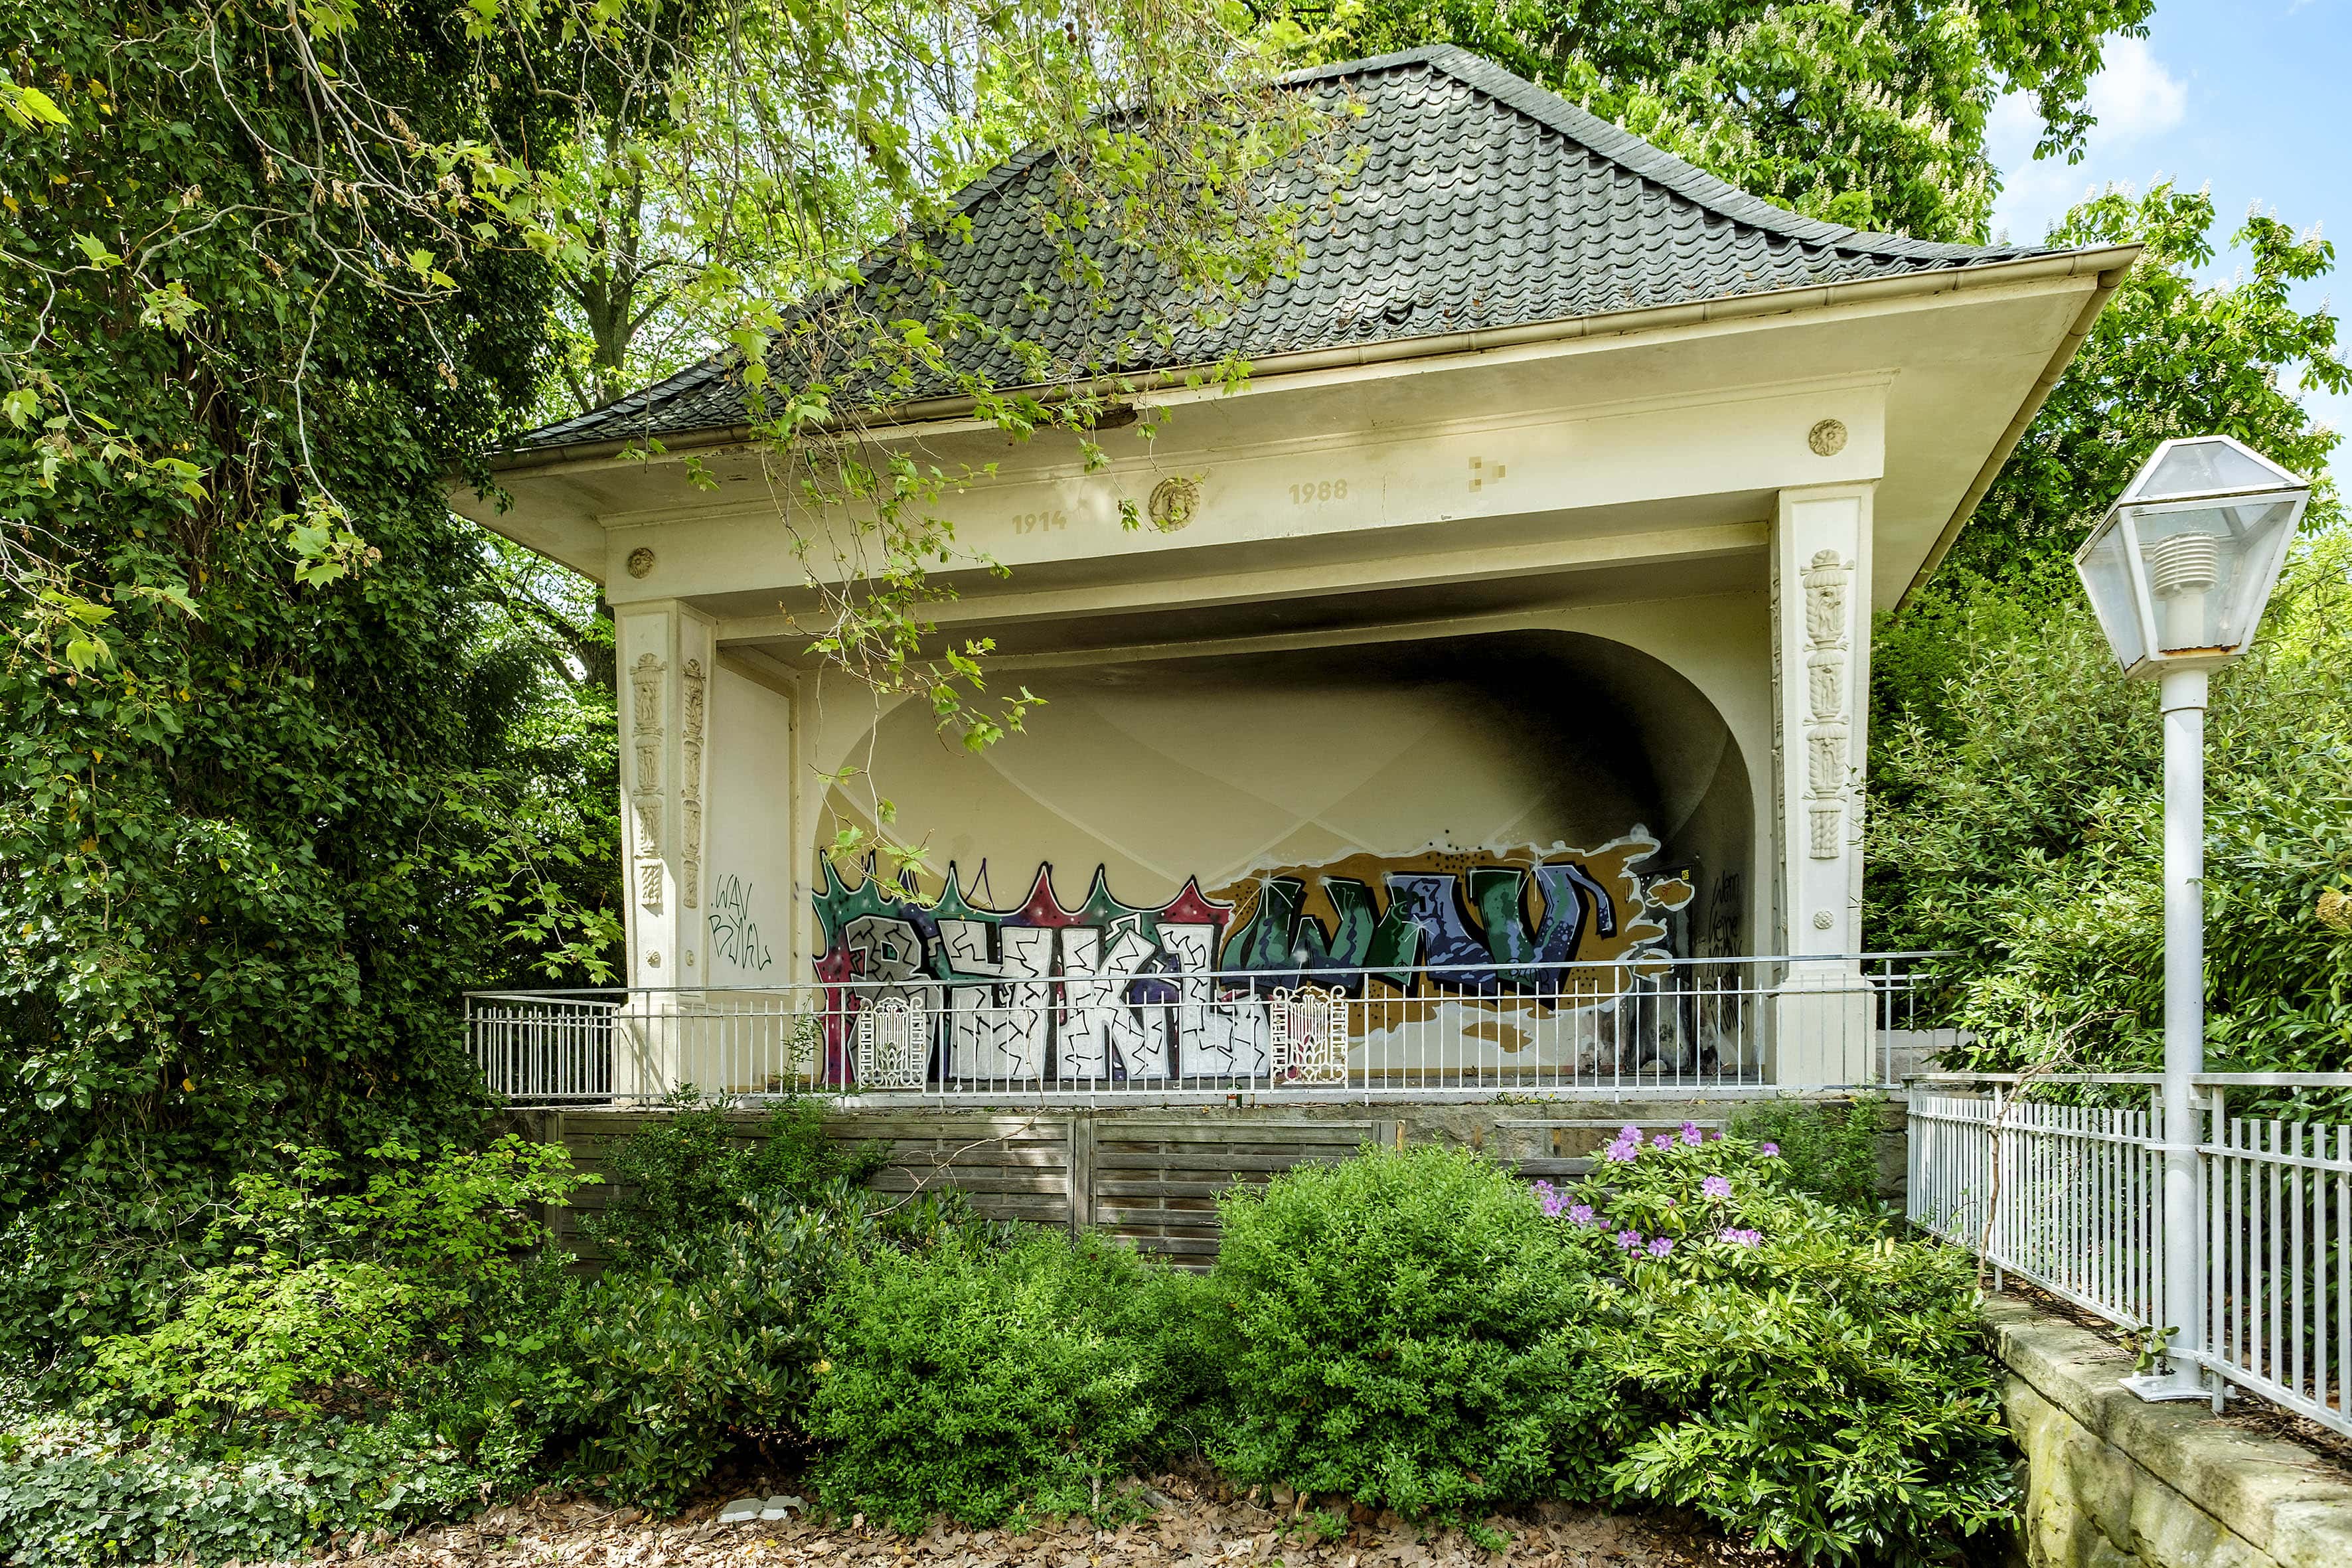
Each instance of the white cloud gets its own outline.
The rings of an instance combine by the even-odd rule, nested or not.
[[[2114,150],[2173,129],[2184,120],[2187,88],[2157,60],[2145,39],[2117,37],[2107,40],[2102,69],[2090,84],[2087,100],[2098,121],[2091,139]]]
[[[2158,59],[2144,39],[2111,37],[2105,43],[2103,69],[2090,82],[2086,98],[2097,122],[2086,133],[2084,162],[2071,164],[2061,159],[2035,162],[2032,152],[2042,127],[2030,98],[2010,93],[1995,102],[1987,123],[1988,151],[2004,180],[1993,217],[1994,231],[2020,242],[2036,240],[2067,208],[2105,184],[2124,178],[2145,183],[2151,171],[2144,167],[2119,168],[2117,160],[2138,144],[2179,128],[2187,117],[2187,86]]]

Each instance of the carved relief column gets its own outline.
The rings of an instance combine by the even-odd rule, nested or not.
[[[616,653],[624,684],[619,704],[626,890],[627,984],[673,993],[700,981],[704,852],[703,805],[708,789],[708,692],[715,652],[710,618],[674,600],[622,605],[615,616]],[[676,1086],[675,996],[637,1000],[631,1051],[615,1050],[615,1093],[660,1094]]]
[[[1862,776],[1865,755],[1873,486],[1864,483],[1780,492],[1773,543],[1779,907],[1782,952],[1793,958],[1776,1019],[1775,1080],[1789,1086],[1867,1082],[1876,1053],[1868,992],[1853,955],[1860,951]]]

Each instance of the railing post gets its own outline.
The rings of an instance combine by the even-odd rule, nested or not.
[[[2005,1254],[2002,1205],[2010,1197],[2004,1184],[2006,1094],[2003,1086],[1997,1082],[1992,1089],[1991,1114],[1986,1124],[1985,1204],[1981,1232],[1981,1254],[1994,1259]],[[2005,1279],[2000,1263],[1994,1262],[1994,1283],[1996,1291],[2005,1289]]]
[[[2226,1360],[2226,1337],[2221,1316],[2223,1301],[2221,1269],[2224,1242],[2221,1230],[2228,1218],[2221,1183],[2222,1167],[2200,1155],[2199,1161],[2201,1194],[2200,1221],[2206,1277],[2200,1283],[2200,1348],[2207,1352],[2212,1414],[2222,1414],[2229,1391],[2228,1379],[2221,1373]],[[2225,1142],[2226,1111],[2225,1090],[2217,1086],[2209,1091],[2202,1142],[2218,1147]]]
[[[1074,1108],[1069,1123],[1066,1167],[1067,1216],[1071,1242],[1077,1243],[1093,1219],[1094,1153],[1095,1131],[1091,1107]]]

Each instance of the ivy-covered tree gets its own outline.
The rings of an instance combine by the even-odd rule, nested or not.
[[[2153,0],[2049,0],[2030,5],[1979,5],[1961,0],[1339,0],[1336,5],[1268,7],[1282,28],[1299,28],[1307,58],[1333,60],[1452,41],[1549,88],[1735,184],[1807,216],[1933,240],[1984,240],[1999,181],[1985,145],[1986,119],[1997,94],[2012,90],[2032,96],[2045,128],[2040,153],[2078,158],[2092,119],[2086,95],[2109,36],[2143,36]]]
[[[771,334],[832,332],[830,361],[877,376],[943,360],[959,320],[952,299],[900,296],[887,320],[801,309],[846,279],[877,228],[858,223],[815,244],[840,171],[897,220],[908,255],[952,235],[943,183],[990,134],[1054,132],[1073,161],[1065,221],[1097,215],[1129,245],[1165,247],[1209,287],[1263,273],[1282,229],[1244,199],[1248,171],[1281,151],[1283,110],[1251,115],[1239,15],[1184,0],[973,6],[928,46],[901,16],[745,0],[483,0],[461,8],[343,0],[174,7],[122,0],[58,8],[0,0],[0,1345],[26,1357],[71,1352],[84,1332],[141,1314],[179,1278],[218,1181],[298,1142],[346,1152],[467,1136],[481,1113],[459,1036],[458,992],[471,984],[607,976],[615,931],[610,637],[586,584],[530,561],[449,514],[444,487],[532,420],[562,373],[583,289],[626,258],[609,218],[617,168],[643,170],[665,245],[694,266],[692,310],[724,329],[746,384],[766,383],[777,458],[872,501],[886,558],[923,531],[920,479],[868,471],[823,381],[768,377]],[[878,682],[918,681],[919,571],[843,596],[849,647]],[[745,269],[736,231],[762,223],[797,236],[796,269],[781,297]],[[984,120],[934,91],[950,47],[984,42]],[[1008,426],[1083,422],[1087,405],[995,398]],[[1120,101],[1117,123],[1068,110]]]
[[[513,713],[535,682],[504,668],[486,603],[490,562],[441,500],[444,478],[516,425],[545,371],[551,268],[522,247],[436,260],[415,216],[371,195],[373,154],[316,121],[303,51],[332,47],[421,140],[519,141],[553,122],[525,90],[526,50],[471,45],[433,12],[394,8],[307,25],[267,9],[173,10],[130,0],[70,8],[7,5],[16,116],[0,133],[0,499],[9,619],[0,657],[0,1279],[19,1347],[102,1321],[172,1273],[152,1247],[187,1220],[208,1179],[298,1138],[356,1150],[394,1135],[439,1140],[473,1121],[453,1005],[457,986],[522,971],[553,947],[593,964],[611,917],[554,894],[554,870],[594,850],[513,741]]]

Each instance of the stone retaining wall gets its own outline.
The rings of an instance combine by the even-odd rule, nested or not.
[[[2099,1336],[2011,1298],[1996,1298],[1987,1306],[1988,1323],[2005,1373],[2007,1415],[2027,1464],[2027,1497],[2016,1547],[2029,1568],[2352,1568],[2352,1477],[2311,1450],[2217,1418],[2200,1403],[2144,1404],[2117,1386],[2131,1359]]]

